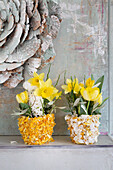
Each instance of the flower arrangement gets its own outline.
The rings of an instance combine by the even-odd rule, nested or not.
[[[58,85],[59,76],[56,83],[53,87],[52,82],[52,81],[49,77],[50,68],[49,71],[47,75],[46,81],[42,80],[44,79],[44,73],[41,73],[39,76],[35,71],[33,75],[34,77],[29,79],[29,80],[24,82],[23,87],[25,91],[21,93],[16,95],[16,99],[19,104],[19,112],[16,112],[13,114],[21,116],[18,119],[18,123],[19,129],[25,143],[31,145],[35,145],[39,144],[40,145],[53,140],[52,138],[53,128],[55,125],[54,118],[54,114],[53,114],[56,110],[56,108],[55,101],[59,99],[61,95],[61,94],[56,87],[57,83]]]
[[[70,132],[71,136],[73,142],[79,144],[91,144],[97,141],[97,138],[99,134],[98,129],[100,123],[99,122],[100,114],[101,116],[100,109],[104,107],[104,102],[109,98],[102,100],[102,92],[101,92],[104,79],[104,76],[101,77],[95,82],[93,75],[91,75],[91,77],[86,80],[85,81],[85,77],[83,83],[79,83],[77,78],[76,77],[69,79],[64,79],[64,85],[62,85],[62,88],[68,103],[68,109],[62,109],[66,112],[70,112],[73,114],[71,115],[67,115],[65,118],[67,122]]]

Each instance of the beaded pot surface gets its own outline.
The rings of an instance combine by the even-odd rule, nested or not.
[[[73,115],[67,115],[66,114],[65,119],[67,122],[68,126],[68,130],[70,130],[70,134],[72,141],[73,142],[77,144],[86,144],[86,145],[95,143],[96,141],[97,143],[97,139],[99,135],[99,130],[98,128],[100,123],[99,120],[99,118],[102,116],[98,115],[81,115],[80,117],[76,117]]]
[[[53,131],[53,127],[55,126],[54,118],[55,120],[54,114],[48,114],[46,115],[42,116],[44,117],[39,117],[31,118],[23,116],[19,118],[18,119],[18,124],[20,132],[25,143],[25,144],[32,145],[41,145],[51,141],[53,141],[52,135]]]

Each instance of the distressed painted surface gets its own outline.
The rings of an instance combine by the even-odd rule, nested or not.
[[[108,18],[108,3],[104,0],[91,0],[93,1],[85,0],[57,0],[62,8],[62,15],[63,19],[58,37],[54,41],[54,45],[56,53],[56,57],[52,65],[50,77],[55,81],[57,78],[58,74],[61,74],[61,78],[59,84],[59,90],[63,80],[63,71],[67,69],[67,77],[72,75],[76,75],[79,79],[81,81],[86,73],[87,77],[93,72],[95,79],[104,74],[105,76],[105,80],[103,90],[103,96],[104,98],[108,96],[108,61],[107,48],[108,42],[107,44]],[[17,106],[16,102],[14,97],[16,93],[21,91],[21,85],[15,89],[11,90],[1,86],[0,97],[1,97],[0,102],[0,113],[1,111],[0,120],[0,134],[18,134],[17,126],[15,120],[10,115],[11,111],[15,109],[15,105]],[[65,113],[57,109],[56,117],[56,121],[57,125],[56,125],[54,134],[59,135],[64,135],[69,134],[66,123],[64,119]],[[106,134],[108,130],[108,103],[102,111],[102,114],[100,130],[103,134]],[[62,96],[62,101],[56,103],[60,106],[64,106],[66,103],[65,99]],[[44,68],[39,73],[43,71],[46,73],[48,69],[48,67]],[[28,79],[29,75],[26,73],[24,78]]]
[[[113,17],[112,19],[113,11],[113,0],[111,0],[109,4],[110,13],[109,28],[109,32],[110,30],[109,35],[109,96],[110,96],[109,100],[110,104],[109,111],[110,115],[109,113],[109,123],[110,121],[109,126],[109,130],[110,134],[112,137],[113,139],[113,56],[112,58],[113,52],[113,39],[112,41],[113,33]]]

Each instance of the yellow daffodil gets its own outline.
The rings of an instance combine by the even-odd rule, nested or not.
[[[33,75],[34,75],[34,77],[29,79],[28,81],[32,86],[36,86],[39,87],[39,80],[43,80],[44,78],[44,73],[41,73],[39,76],[35,71]]]
[[[81,88],[79,85],[80,84],[75,84],[74,89],[73,93],[74,92],[76,94],[78,94]]]
[[[50,97],[51,101],[55,98],[58,99],[62,99],[60,97],[62,93],[63,92],[58,92],[60,93],[55,93]]]
[[[93,87],[93,86],[95,82],[94,80],[91,80],[91,78],[88,78],[86,81],[86,87]]]
[[[70,92],[71,92],[73,87],[72,86],[72,80],[71,79],[67,79],[66,82],[67,85],[63,85],[61,86],[63,90],[64,89],[65,90],[65,94],[69,93]]]
[[[78,78],[74,79],[73,84],[73,89],[74,87],[73,92],[76,94],[78,94],[81,88],[79,84],[78,83],[78,79],[76,79]]]
[[[28,93],[29,92],[25,91],[21,93],[16,95],[16,99],[18,103],[27,103],[28,101]]]
[[[55,96],[57,100],[59,97],[61,100],[60,96],[61,98],[62,92],[61,90],[58,94],[57,92]]]
[[[101,104],[102,102],[102,93],[100,93],[94,103],[98,103]]]
[[[62,89],[64,89],[65,93],[66,94],[72,91],[72,89],[74,93],[77,94],[79,93],[80,89],[80,87],[78,83],[78,79],[77,78],[73,80],[73,83],[71,79],[67,79],[66,82],[67,85],[62,85]]]
[[[57,93],[58,93],[58,90],[52,86],[52,82],[51,79],[48,79],[46,82],[42,81],[39,80],[39,88],[37,88],[34,92],[35,95],[38,96],[42,96],[40,97],[45,98],[49,100],[50,101],[54,100],[53,99],[53,97],[52,96]]]
[[[88,87],[86,88],[82,87],[81,92],[81,94],[85,100],[89,101],[93,101],[97,100],[97,98],[99,94],[100,90],[99,92],[99,88],[95,87],[94,88],[90,87]]]
[[[83,83],[79,83],[80,88],[81,87],[84,87],[84,84]]]
[[[73,80],[73,85],[76,84],[78,84],[78,79],[77,78]]]

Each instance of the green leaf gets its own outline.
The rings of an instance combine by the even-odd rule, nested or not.
[[[81,105],[82,110],[83,109],[86,114],[88,114],[87,110],[85,105]]]
[[[97,109],[99,111],[101,109],[106,105],[101,105],[103,106],[96,107],[96,108],[92,110],[92,113],[96,111]]]
[[[91,76],[91,80],[94,80],[94,77],[92,73]]]
[[[98,102],[93,105],[93,109],[94,109],[100,104]]]
[[[100,110],[96,110],[96,111],[91,114],[94,115],[100,115],[102,114],[98,111]]]
[[[80,100],[80,98],[77,98],[74,103],[73,106],[77,106],[79,104]]]
[[[10,115],[19,116],[25,114],[21,112],[15,112]]]
[[[72,101],[73,99],[73,103],[75,101],[74,96],[73,89],[70,94],[71,96]]]
[[[28,104],[24,103],[20,103],[19,106],[21,110],[24,110],[30,107]]]
[[[97,87],[101,90],[99,91],[101,92],[104,80],[104,75],[98,79],[95,84],[96,85],[98,83],[102,83]]]
[[[108,97],[104,99],[100,106],[102,106],[109,97]]]
[[[71,75],[71,80],[73,83],[73,79]]]
[[[85,105],[79,105],[78,110],[78,116],[83,115],[87,115],[87,113],[88,115],[87,110]]]

